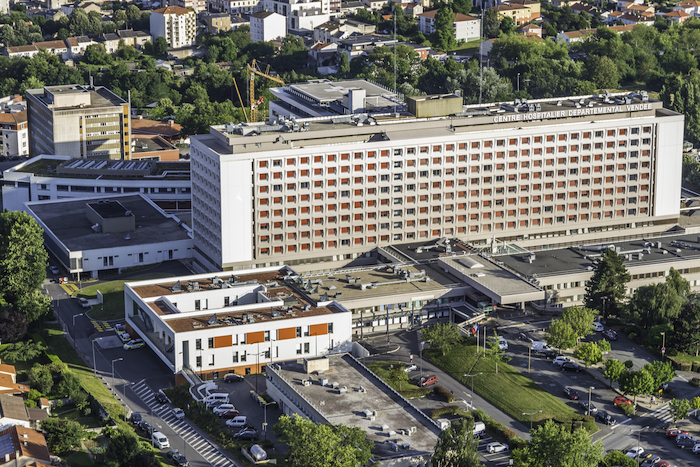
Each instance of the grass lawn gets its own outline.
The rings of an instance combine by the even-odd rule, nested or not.
[[[529,417],[521,414],[543,411],[532,418],[534,422],[552,418],[563,421],[571,420],[574,415],[578,415],[575,411],[563,402],[541,388],[534,382],[509,365],[501,362],[498,365],[498,374],[495,373],[495,365],[493,361],[482,358],[477,360],[475,353],[475,344],[464,344],[454,348],[444,356],[433,350],[424,351],[424,355],[428,355],[431,361],[456,379],[464,382],[466,387],[471,388],[471,380],[463,377],[464,374],[471,374],[482,373],[482,375],[474,377],[474,391],[515,419],[527,425],[530,421]]]
[[[95,378],[93,371],[78,355],[68,341],[63,337],[63,333],[58,324],[46,324],[43,331],[44,337],[51,352],[55,353],[76,375],[79,379],[84,389],[95,397],[112,416],[116,420],[123,419],[123,407],[112,395],[99,379]]]
[[[462,53],[469,52],[477,52],[479,49],[479,45],[482,41],[476,40],[460,44],[454,49],[451,50],[448,54],[456,53],[458,55]]]
[[[91,466],[95,465],[90,458],[87,452],[81,451],[73,453],[64,460],[72,467],[78,467]]]
[[[99,320],[115,320],[124,318],[124,283],[136,281],[169,277],[173,277],[173,274],[165,273],[150,273],[131,277],[127,279],[118,280],[92,285],[84,288],[77,292],[75,296],[91,299],[97,298],[98,289],[103,295],[104,299],[103,310],[96,306],[88,312],[88,316],[92,319]]]
[[[402,381],[400,382],[392,379],[391,370],[389,370],[389,366],[393,365],[395,369],[398,365],[398,362],[394,361],[381,361],[375,362],[367,363],[367,367],[395,390],[399,393],[418,390],[417,391],[423,390],[418,385],[408,381]],[[425,391],[430,393],[430,387]],[[409,396],[403,395],[407,397]]]

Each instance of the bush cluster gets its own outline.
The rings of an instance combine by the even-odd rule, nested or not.
[[[449,403],[454,402],[455,398],[454,394],[450,391],[439,385],[436,385],[433,389],[434,394]]]
[[[696,387],[700,387],[700,378],[696,377],[695,377],[691,379],[689,383],[693,386]]]

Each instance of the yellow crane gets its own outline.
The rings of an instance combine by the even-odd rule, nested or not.
[[[284,81],[277,77],[269,75],[269,64],[264,73],[259,67],[255,59],[251,63],[246,66],[249,73],[249,99],[250,119],[249,119],[236,82],[234,77],[234,83],[240,102],[241,102],[245,117],[247,122],[257,122],[257,108],[262,101],[259,102],[255,100],[255,75],[261,76],[283,85],[285,85]]]

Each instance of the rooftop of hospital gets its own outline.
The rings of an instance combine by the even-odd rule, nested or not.
[[[367,434],[367,438],[375,442],[374,454],[378,457],[409,456],[422,452],[433,452],[440,430],[436,424],[407,400],[400,396],[370,371],[349,355],[330,357],[329,367],[322,375],[305,373],[303,364],[296,361],[284,362],[278,365],[274,365],[273,370],[317,409],[329,423],[356,426],[362,428]],[[327,385],[321,385],[323,379],[327,380]],[[305,380],[311,380],[311,384],[304,384]]]

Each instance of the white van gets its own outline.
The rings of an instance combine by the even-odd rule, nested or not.
[[[152,434],[152,441],[154,446],[159,449],[166,449],[170,447],[169,441],[166,436],[162,433],[157,431]]]
[[[479,438],[485,434],[486,427],[484,423],[479,421],[474,423],[473,435],[477,438]]]
[[[208,407],[215,402],[220,402],[224,404],[229,404],[229,393],[213,393],[209,395],[204,399],[204,404]]]

